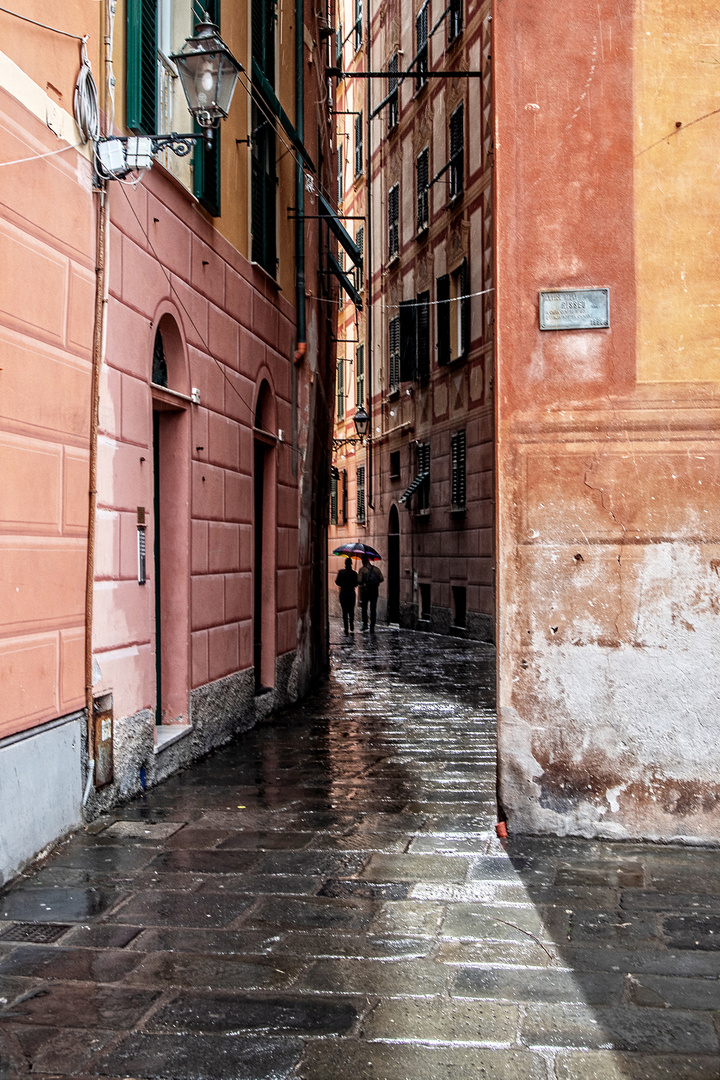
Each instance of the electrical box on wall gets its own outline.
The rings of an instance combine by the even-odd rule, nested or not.
[[[94,699],[93,708],[93,729],[95,757],[94,784],[96,788],[101,788],[112,782],[113,778],[113,701],[112,694],[107,694]]]

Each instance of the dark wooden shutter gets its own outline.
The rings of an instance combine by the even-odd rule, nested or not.
[[[392,130],[398,123],[399,117],[399,106],[398,83],[397,75],[398,71],[398,55],[396,52],[391,58],[388,68],[390,74],[388,81],[388,93],[389,97],[388,106],[388,130]]]
[[[464,185],[464,143],[463,106],[461,103],[451,116],[450,125],[450,199],[456,198],[462,193]]]
[[[450,323],[450,277],[446,274],[439,278],[436,285],[437,295],[437,345],[438,365],[444,365],[451,360]]]
[[[338,470],[335,466],[331,468],[330,489],[330,522],[333,526],[338,524]]]
[[[341,504],[341,522],[343,525],[347,524],[347,513],[348,489],[347,470],[343,469],[341,476],[342,481]]]
[[[388,255],[391,259],[399,253],[399,185],[395,184],[388,192]]]
[[[418,157],[416,163],[417,212],[417,231],[420,232],[427,228],[428,222],[428,193],[429,167],[429,151],[426,147]]]
[[[416,313],[416,336],[417,366],[416,377],[419,382],[424,382],[429,379],[430,369],[429,315],[430,317],[429,292],[418,295]]]
[[[361,174],[363,170],[363,131],[362,114],[355,116],[355,175],[357,176]]]
[[[361,523],[365,522],[366,518],[365,497],[365,465],[357,466],[356,475],[356,498],[357,502],[356,509],[356,520]]]
[[[451,501],[453,509],[460,509],[465,507],[466,501],[466,434],[464,430],[455,434],[451,438],[451,467],[452,471],[451,488]]]
[[[157,133],[158,72],[157,11],[156,0],[127,0],[127,79],[126,100],[128,128],[136,133],[149,135]]]
[[[461,315],[460,326],[461,330],[460,353],[466,360],[468,355],[470,346],[470,333],[471,329],[470,322],[471,310],[470,295],[470,286],[469,273],[467,259],[464,259],[461,266],[460,277],[460,295]]]
[[[213,132],[212,146],[209,150],[205,141],[196,143],[193,160],[193,191],[202,206],[213,216],[220,216],[221,192],[220,164],[221,160],[221,132],[219,128]],[[203,8],[211,20],[220,28],[220,7],[219,0],[207,0]],[[193,20],[193,26],[196,27],[200,19],[196,10]],[[200,126],[195,122],[194,131],[201,132]]]
[[[399,361],[400,347],[400,320],[399,316],[394,316],[389,323],[389,389],[392,391],[398,388],[400,380],[400,365]]]
[[[416,46],[417,58],[415,66],[418,73],[416,80],[416,90],[422,88],[427,82],[426,74],[428,67],[428,5],[426,1],[416,18]]]
[[[400,304],[400,382],[415,380],[416,366],[416,308],[415,301],[405,301]]]
[[[364,359],[364,347],[361,343],[356,346],[355,363],[356,395],[356,406],[364,405],[365,401],[365,382]]]
[[[252,22],[252,57],[257,63],[270,83],[274,88],[275,82],[275,7],[274,0],[252,0],[251,18]]]
[[[355,287],[358,292],[362,292],[364,287],[363,266],[361,261],[360,265],[355,267]],[[357,230],[355,237],[355,243],[362,258],[364,247],[364,229],[361,225]]]

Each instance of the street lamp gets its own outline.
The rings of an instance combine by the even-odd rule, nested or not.
[[[208,149],[212,146],[212,133],[219,125],[221,119],[227,118],[232,98],[242,66],[234,57],[220,36],[218,29],[205,12],[204,21],[198,24],[194,36],[187,39],[181,51],[170,57],[176,64],[190,112],[202,129],[201,133],[154,135],[134,137],[113,137],[96,140],[95,145],[100,175],[104,177],[121,178],[131,171],[150,167],[155,155],[161,150],[170,149],[179,157],[187,156],[197,141],[204,138]]]
[[[180,53],[174,54],[170,57],[176,64],[190,112],[204,131],[209,145],[212,139],[212,130],[218,127],[221,118],[227,118],[232,98],[242,66],[234,57],[220,36],[218,27],[211,22],[206,12],[204,21],[198,24],[195,35],[187,39]]]
[[[333,450],[338,449],[345,445],[352,445],[366,441],[369,437],[368,432],[370,420],[369,416],[362,404],[359,405],[353,420],[356,432],[356,437],[339,438],[333,438],[332,442]]]

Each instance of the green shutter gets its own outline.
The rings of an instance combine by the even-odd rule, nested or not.
[[[416,375],[417,358],[416,335],[416,305],[414,301],[402,301],[400,305],[400,382],[415,380]]]
[[[196,143],[193,160],[193,190],[201,205],[214,217],[219,217],[221,213],[221,153],[220,149],[221,135],[220,128],[213,131],[212,147],[208,150],[205,140]],[[196,122],[194,128],[196,132],[201,130],[200,126]]]
[[[450,278],[447,274],[437,279],[436,291],[437,299],[437,339],[438,365],[444,365],[450,361]]]
[[[129,129],[141,134],[151,135],[157,132],[158,75],[157,42],[157,11],[156,0],[127,0],[127,48],[126,93],[127,125]]]
[[[196,143],[193,158],[193,193],[211,216],[219,217],[221,213],[221,133],[219,128],[213,131],[213,138],[210,151],[204,141]],[[205,0],[204,4],[193,3],[193,29],[205,16],[206,12],[210,20],[220,27],[220,0]],[[199,133],[202,129],[195,121],[194,131]]]

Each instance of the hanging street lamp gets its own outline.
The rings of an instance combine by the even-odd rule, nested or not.
[[[208,150],[212,145],[212,133],[227,116],[240,72],[244,70],[220,36],[218,28],[205,12],[204,20],[197,25],[195,35],[187,39],[181,51],[169,57],[176,65],[190,113],[202,129],[200,133],[195,133],[102,138],[94,141],[99,174],[103,178],[121,178],[132,171],[149,168],[159,150],[171,149],[178,157],[188,156],[197,141],[204,139]]]

